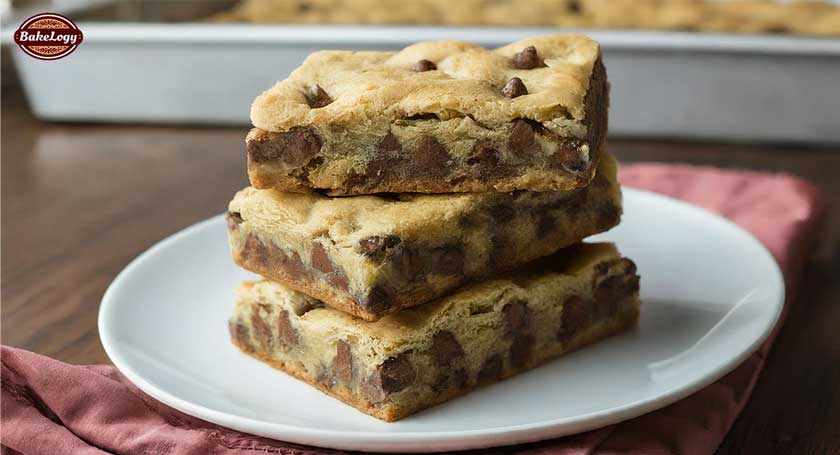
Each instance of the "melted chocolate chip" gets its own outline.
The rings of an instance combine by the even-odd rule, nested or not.
[[[267,139],[248,141],[247,146],[249,160],[258,163],[276,161],[290,167],[300,167],[309,163],[320,152],[322,143],[314,128],[310,127],[295,127],[286,132],[273,134]]]
[[[380,313],[385,311],[391,307],[391,295],[381,286],[375,286],[361,303],[366,310],[372,313]]]
[[[359,241],[359,252],[367,257],[380,257],[388,250],[400,244],[401,240],[397,235],[388,235],[382,236],[376,235],[364,238]]]
[[[528,94],[528,91],[525,85],[521,79],[517,77],[512,77],[504,86],[501,91],[503,95],[507,98],[511,99]]]
[[[494,167],[498,165],[500,160],[498,150],[487,144],[483,143],[476,143],[472,150],[472,154],[467,158],[466,163],[471,166],[482,165],[490,167]]]
[[[311,108],[320,108],[329,105],[333,101],[332,99],[321,86],[316,84],[316,85],[310,87],[305,94],[305,97],[307,102]]]
[[[503,364],[502,358],[500,354],[494,354],[488,358],[482,365],[477,376],[477,382],[486,382],[498,380],[501,376]]]
[[[522,300],[515,300],[503,307],[503,311],[506,327],[507,334],[512,335],[520,333],[528,330],[531,323],[531,311],[526,302]]]
[[[515,119],[512,123],[511,133],[508,140],[508,146],[515,156],[523,157],[529,155],[537,149],[538,145],[535,136],[536,132],[534,127],[528,121],[521,119]]]
[[[288,311],[284,310],[279,312],[276,322],[276,326],[278,330],[278,340],[283,347],[287,349],[293,346],[297,343],[297,333],[290,320]]]
[[[442,330],[435,334],[433,338],[433,344],[432,349],[436,363],[440,366],[450,366],[454,360],[464,356],[464,352],[460,344],[455,337],[450,331]]]
[[[581,330],[589,325],[591,321],[591,312],[586,303],[580,296],[575,295],[571,295],[564,301],[562,310],[561,327],[558,333],[558,340],[562,341],[566,341]]]
[[[330,370],[333,385],[334,384],[338,383],[347,385],[351,382],[353,374],[352,353],[350,345],[342,339],[336,342],[336,354],[332,362]]]
[[[532,69],[542,65],[536,49],[534,46],[528,46],[521,51],[515,54],[514,55],[512,60],[514,65],[517,69]]]
[[[245,349],[254,350],[250,343],[249,336],[249,332],[247,327],[243,324],[238,322],[230,321],[228,325],[230,336],[234,343],[239,346]]]
[[[582,10],[581,5],[579,0],[569,0],[566,4],[566,11],[571,14],[575,15],[580,14]]]
[[[449,155],[443,145],[435,138],[431,136],[424,136],[419,142],[416,153],[416,162],[421,171],[430,175],[439,175],[445,172],[445,167],[449,159]]]
[[[398,173],[402,166],[402,161],[400,158],[382,157],[376,157],[368,162],[365,172],[365,177],[370,184],[377,184],[386,179],[393,179],[398,177]]]
[[[379,368],[379,373],[381,388],[386,393],[393,393],[401,391],[413,383],[416,377],[415,371],[405,354],[396,357],[392,357],[386,360]]]
[[[458,368],[451,372],[446,370],[440,371],[434,384],[432,387],[434,391],[442,391],[453,387],[457,389],[463,388],[467,380],[467,374],[466,370],[462,368]]]
[[[419,72],[423,72],[437,69],[436,65],[431,61],[424,59],[420,59],[422,60],[417,61],[414,67],[414,71]]]
[[[627,298],[637,292],[639,288],[639,276],[632,274],[625,275],[613,275],[601,281],[596,287],[594,291],[597,317],[604,318],[615,314],[618,310],[619,304]]]
[[[554,154],[547,158],[549,166],[566,170],[575,174],[582,172],[588,168],[588,163],[581,156],[577,149],[582,145],[578,142],[568,142],[563,144]]]
[[[268,311],[268,305],[261,304],[253,306],[251,313],[251,326],[253,330],[253,335],[258,344],[262,347],[263,350],[268,351],[272,349],[273,341],[273,337],[271,329],[260,315],[260,310],[267,313]]]
[[[334,271],[334,268],[330,259],[323,246],[319,243],[314,243],[311,252],[311,266],[322,273],[330,273]]]
[[[349,283],[347,277],[342,273],[337,273],[329,276],[329,282],[337,288],[342,290],[347,291],[349,287]]]
[[[308,273],[297,252],[293,252],[288,256],[282,249],[271,244],[267,245],[262,242],[253,234],[249,234],[244,245],[240,251],[242,261],[249,269],[258,273],[270,273],[280,269],[286,274],[293,278],[299,278],[306,277]]]
[[[378,374],[375,371],[372,375],[363,379],[360,384],[360,389],[362,393],[372,405],[376,405],[377,406],[383,402],[385,398],[385,395],[382,389],[380,379]]]
[[[394,134],[389,131],[380,141],[377,147],[379,151],[385,152],[394,151],[401,151],[401,145],[398,139]]]
[[[526,366],[530,358],[534,343],[534,338],[530,335],[524,334],[520,334],[515,336],[511,344],[509,351],[511,365],[516,368],[522,368]]]

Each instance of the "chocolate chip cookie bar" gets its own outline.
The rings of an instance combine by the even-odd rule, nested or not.
[[[450,296],[382,318],[376,322],[365,322],[273,281],[245,282],[239,288],[234,312],[229,324],[231,339],[241,350],[379,419],[394,421],[484,385],[489,384],[537,366],[564,353],[635,326],[639,316],[639,279],[633,262],[620,256],[612,244],[579,244],[537,262],[508,277],[495,279],[465,287]]]
[[[334,307],[367,320],[375,320],[386,314],[429,301],[471,280],[511,269],[615,226],[621,216],[621,194],[616,178],[615,162],[605,155],[593,183],[580,190],[565,192],[465,193],[436,195],[418,194],[397,194],[338,197],[247,188],[236,195],[230,204],[227,216],[230,244],[235,261],[242,267],[317,298]]]
[[[580,35],[554,35],[525,39],[491,51],[462,41],[421,42],[397,52],[322,51],[313,54],[287,78],[256,98],[250,111],[254,129],[247,135],[248,171],[252,186],[298,193],[318,189],[335,196],[389,192],[441,193],[528,190],[534,191],[571,190],[586,186],[593,176],[607,128],[608,85],[598,43]]]

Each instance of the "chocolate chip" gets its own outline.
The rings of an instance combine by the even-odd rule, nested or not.
[[[534,127],[528,121],[521,119],[517,119],[512,122],[511,134],[508,139],[508,146],[515,156],[523,157],[533,153],[538,146],[535,136],[536,132]]]
[[[461,346],[455,337],[450,331],[442,330],[435,334],[433,338],[433,344],[432,349],[436,363],[440,366],[450,366],[454,360],[464,356],[464,352]]]
[[[582,144],[578,141],[573,141],[560,144],[560,148],[556,150],[554,154],[547,158],[548,165],[555,168],[560,168],[575,174],[582,172],[588,168],[588,162],[582,157],[578,150]]]
[[[378,257],[384,254],[387,250],[400,244],[401,240],[397,235],[388,235],[382,236],[376,235],[364,238],[359,241],[359,249],[360,253],[368,257]]]
[[[520,334],[515,336],[509,350],[511,365],[516,368],[522,368],[526,366],[530,358],[535,339],[530,335],[524,334]]]
[[[336,354],[332,361],[329,371],[329,380],[328,385],[332,386],[336,384],[342,384],[349,385],[352,379],[353,373],[353,359],[351,346],[343,340],[338,340],[336,344]]]
[[[529,329],[531,322],[531,311],[524,300],[515,300],[503,307],[503,312],[507,334],[511,335],[523,332]]]
[[[225,217],[226,223],[229,230],[234,230],[238,229],[239,225],[244,221],[241,216],[240,212],[232,212],[228,211]]]
[[[569,0],[566,4],[566,11],[571,14],[580,14],[582,10],[581,5],[579,0]]]
[[[495,381],[501,378],[503,364],[502,357],[498,354],[494,354],[488,358],[482,365],[477,376],[477,381],[481,383],[484,382]]]
[[[256,163],[275,161],[290,167],[301,167],[306,165],[320,152],[322,143],[315,129],[311,127],[295,127],[284,133],[272,133],[268,139],[252,140],[247,143],[248,156],[250,160]]]
[[[316,85],[310,87],[305,94],[305,97],[307,102],[311,108],[320,108],[329,105],[333,101],[331,98],[321,86],[316,84]]]
[[[319,243],[314,243],[311,252],[311,258],[310,258],[312,267],[323,273],[330,273],[334,271],[334,268],[330,259],[323,246]]]
[[[254,350],[250,343],[249,336],[249,332],[247,326],[239,322],[230,321],[228,325],[230,337],[236,345],[244,349],[253,351]]]
[[[399,171],[403,166],[401,158],[383,157],[376,157],[368,162],[365,172],[365,177],[371,186],[379,183],[386,179],[393,179],[397,177]]]
[[[532,69],[542,65],[542,63],[539,58],[535,46],[528,46],[521,51],[513,55],[513,65],[518,69]]]
[[[597,316],[602,318],[610,316],[617,312],[620,303],[630,296],[639,291],[639,277],[634,274],[624,274],[622,275],[614,275],[607,278],[598,283],[594,291]]]
[[[442,275],[450,275],[459,276],[463,274],[464,256],[463,248],[457,245],[447,245],[433,249],[427,259],[426,263],[430,266],[428,271],[435,274]]]
[[[401,391],[413,383],[416,377],[416,372],[405,354],[396,357],[392,357],[386,360],[379,368],[379,373],[381,388],[386,393],[393,393]]]
[[[521,79],[517,77],[513,77],[508,81],[502,89],[502,94],[507,98],[511,99],[528,94],[528,91],[525,85]]]
[[[292,252],[288,255],[280,248],[272,244],[266,244],[261,241],[253,234],[249,234],[244,245],[240,251],[243,263],[248,269],[258,273],[273,273],[279,270],[283,272],[290,277],[295,278],[301,278],[309,275],[297,252]]]
[[[467,380],[467,374],[466,370],[462,368],[458,368],[451,372],[446,370],[440,371],[432,387],[436,391],[442,391],[453,387],[459,389],[463,388]]]
[[[366,310],[372,313],[382,313],[391,307],[391,295],[381,286],[375,286],[363,300],[361,303]]]
[[[563,341],[567,341],[581,330],[587,327],[591,321],[591,305],[588,305],[579,295],[571,295],[563,302],[561,321],[561,327],[558,333],[558,340]]]
[[[261,316],[260,311],[261,310],[267,314],[268,312],[268,305],[260,304],[253,306],[250,319],[254,338],[264,351],[269,351],[272,349],[273,341],[273,337],[271,329]]]
[[[422,60],[417,61],[414,67],[414,71],[419,72],[423,72],[437,69],[436,65],[431,61],[424,59],[420,59]]]
[[[297,333],[290,320],[288,311],[284,310],[279,312],[276,322],[276,326],[278,330],[278,340],[283,347],[287,349],[293,346],[297,343]]]
[[[423,136],[419,142],[416,153],[416,163],[421,170],[430,175],[439,175],[445,172],[445,167],[449,159],[449,155],[443,145],[439,143],[437,139],[431,136]]]
[[[484,143],[476,143],[472,150],[472,154],[467,158],[466,163],[472,166],[479,164],[485,164],[489,166],[496,166],[499,162],[499,155],[497,150],[491,146]]]
[[[371,375],[363,379],[360,384],[360,390],[370,403],[374,405],[379,405],[384,401],[385,395],[381,386],[380,376],[376,372]]]
[[[339,289],[347,291],[349,287],[349,283],[347,278],[342,271],[338,273],[334,274],[329,277],[329,282],[334,286]]]
[[[384,152],[393,151],[401,151],[401,145],[398,139],[394,134],[389,131],[380,141],[377,147],[380,151]]]

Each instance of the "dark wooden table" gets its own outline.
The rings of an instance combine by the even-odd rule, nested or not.
[[[96,322],[98,304],[108,284],[131,259],[162,238],[200,220],[222,212],[233,193],[247,184],[243,155],[244,128],[218,128],[41,123],[31,115],[20,92],[7,88],[2,95],[2,343],[27,349],[71,363],[109,363],[99,340]],[[751,400],[721,448],[720,453],[838,454],[840,445],[840,219],[832,215],[818,249],[807,264],[800,299],[778,339]],[[840,147],[807,148],[612,140],[611,151],[623,162],[655,160],[788,172],[808,178],[823,187],[835,204],[840,198]]]

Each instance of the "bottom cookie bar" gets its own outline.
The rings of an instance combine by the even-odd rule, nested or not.
[[[331,308],[310,297],[271,281],[245,282],[238,288],[236,306],[229,325],[232,340],[241,350],[308,383],[374,417],[391,422],[482,386],[537,366],[557,356],[635,326],[639,316],[639,279],[633,262],[620,256],[613,244],[578,244],[528,265],[519,272],[462,288],[452,295],[384,317],[376,322],[367,322]]]

